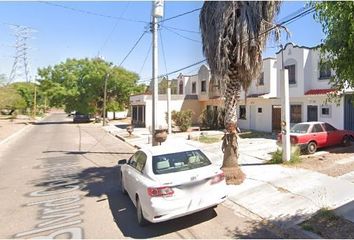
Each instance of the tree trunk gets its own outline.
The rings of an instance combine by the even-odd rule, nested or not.
[[[228,80],[226,84],[225,95],[225,107],[226,111],[225,116],[225,126],[227,131],[224,136],[223,139],[222,149],[224,153],[222,169],[225,175],[227,184],[241,184],[245,178],[245,174],[241,170],[238,164],[238,159],[239,155],[238,150],[238,145],[237,120],[237,116],[236,112],[240,94],[241,88],[240,82],[233,78]]]

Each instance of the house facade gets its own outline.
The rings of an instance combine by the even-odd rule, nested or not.
[[[208,106],[219,106],[221,102],[218,98],[209,98],[209,92],[211,74],[208,66],[202,65],[199,69],[197,74],[193,75],[187,75],[179,74],[177,78],[170,81],[176,82],[177,88],[176,94],[172,94],[170,103],[171,111],[175,111],[192,110],[192,121],[193,125],[199,125],[199,118],[202,113],[202,110]],[[152,122],[152,94],[138,94],[130,97],[132,124],[137,127],[144,127],[151,128]],[[167,94],[159,94],[158,97],[157,119],[156,128],[166,128],[167,126],[166,116],[167,110]]]
[[[322,121],[327,122],[340,129],[354,129],[354,109],[349,100],[350,96],[352,92],[348,91],[345,97],[334,103],[328,101],[328,94],[334,93],[329,81],[334,72],[327,68],[320,66],[320,53],[319,49],[300,46],[289,43],[284,48],[284,50],[276,53],[276,58],[272,58],[264,59],[263,66],[263,71],[260,78],[253,82],[247,93],[247,98],[245,99],[245,93],[241,94],[241,100],[238,109],[238,123],[240,128],[268,132],[280,130],[281,116],[281,94],[282,88],[280,72],[283,63],[288,72],[290,108],[290,119],[291,125],[301,122],[310,121]]]
[[[335,103],[327,101],[329,94],[334,92],[329,81],[334,72],[320,64],[320,49],[300,46],[288,42],[283,50],[276,53],[276,58],[267,58],[263,60],[262,71],[258,79],[254,80],[248,90],[241,92],[239,105],[237,110],[238,120],[238,126],[242,129],[248,129],[265,132],[280,131],[281,115],[281,99],[282,87],[280,73],[281,75],[282,62],[288,73],[290,104],[290,119],[291,125],[306,121],[322,121],[327,122],[340,129],[349,129],[354,130],[354,107],[351,103],[351,97],[354,91],[347,91],[345,96]],[[179,111],[189,109],[193,111],[193,124],[198,124],[200,115],[205,108],[215,109],[224,104],[219,92],[218,86],[213,84],[208,66],[202,65],[196,75],[185,75],[181,74],[174,80],[177,85],[177,94],[171,96],[171,110]],[[132,114],[132,125],[150,127],[152,120],[152,100],[151,95],[135,95],[130,98]],[[167,96],[160,93],[157,113],[158,115],[157,127],[166,127]]]

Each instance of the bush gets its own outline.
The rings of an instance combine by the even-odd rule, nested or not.
[[[212,109],[205,108],[199,118],[199,121],[202,127],[210,129],[224,129],[225,109],[226,108],[217,107],[216,111],[214,108]]]
[[[171,116],[172,119],[182,132],[186,132],[188,129],[188,128],[192,126],[192,116],[193,112],[191,110],[188,110],[184,111],[176,112],[178,111],[172,111]]]
[[[291,148],[291,154],[290,161],[284,163],[282,159],[282,157],[283,151],[279,149],[278,148],[276,152],[272,153],[272,157],[268,162],[268,163],[275,164],[283,164],[281,163],[288,164],[294,164],[299,163],[301,162],[300,153],[300,149],[297,147],[293,147],[295,148]]]

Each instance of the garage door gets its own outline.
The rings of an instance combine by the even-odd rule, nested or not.
[[[344,128],[347,130],[354,130],[354,106],[352,102],[353,98],[354,100],[354,95],[347,95],[345,96],[344,113]]]

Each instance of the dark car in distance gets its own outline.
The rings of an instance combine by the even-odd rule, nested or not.
[[[73,116],[73,122],[76,123],[86,123],[90,122],[90,116],[87,114],[75,113]]]

